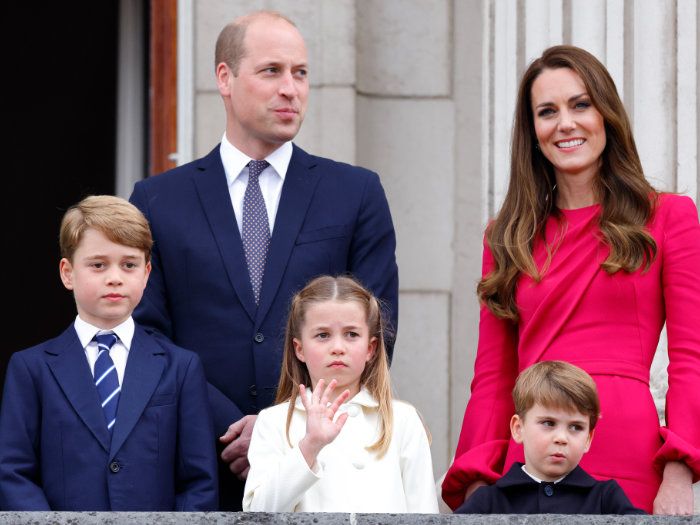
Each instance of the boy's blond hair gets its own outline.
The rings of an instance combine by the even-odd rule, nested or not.
[[[72,258],[86,230],[92,228],[102,233],[111,241],[118,244],[138,249],[144,252],[146,262],[150,261],[153,240],[148,222],[140,210],[124,199],[118,197],[105,195],[87,197],[67,210],[63,217],[60,228],[59,241],[61,256],[72,262]]]
[[[527,411],[535,404],[539,404],[545,407],[554,408],[572,409],[590,417],[590,432],[595,428],[600,412],[600,405],[596,385],[590,375],[580,368],[564,361],[542,361],[527,368],[519,375],[512,393],[516,414],[524,420]]]

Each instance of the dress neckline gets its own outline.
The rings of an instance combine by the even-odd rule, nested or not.
[[[568,209],[559,209],[559,212],[570,221],[575,221],[587,218],[599,212],[601,208],[601,204],[597,203],[592,205],[586,206],[580,208]]]

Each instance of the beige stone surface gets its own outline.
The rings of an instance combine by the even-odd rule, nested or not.
[[[432,435],[432,453],[435,478],[439,477],[446,469],[448,461],[449,410],[447,404],[449,385],[448,379],[450,362],[448,349],[449,341],[449,305],[450,299],[448,293],[424,293],[402,292],[400,296],[399,315],[399,331],[391,370],[392,380],[396,397],[410,402],[416,407],[423,417]]]
[[[304,122],[301,129],[294,142],[310,153],[351,164],[355,164],[355,93],[352,87],[321,87],[311,89],[308,107]]]
[[[438,99],[395,99],[358,97],[357,152],[357,163],[379,172],[388,197],[397,233],[397,256],[402,290],[450,291],[451,286],[454,223],[453,210],[454,174],[454,107],[451,101]]]
[[[258,9],[266,7],[267,2],[260,0],[195,0],[194,15],[194,51],[195,91],[216,89],[214,73],[214,57],[215,43],[218,35],[225,25],[236,17]]]
[[[413,96],[447,96],[450,91],[451,64],[450,59],[451,39],[450,2],[443,0],[357,0],[357,16],[358,90],[365,94]]]
[[[311,0],[307,1],[289,0],[198,0],[195,6],[195,86],[197,90],[215,90],[214,75],[214,53],[216,38],[223,27],[235,17],[260,9],[276,10],[293,20],[304,37],[308,47],[310,71],[310,81],[312,86],[354,84],[355,78],[355,5],[352,0]]]
[[[454,53],[455,57],[454,82],[458,89],[454,91],[455,114],[455,194],[454,214],[455,234],[453,243],[455,254],[453,273],[451,311],[451,333],[450,452],[454,453],[469,392],[478,340],[479,305],[475,292],[477,282],[481,272],[482,244],[488,181],[488,149],[484,147],[487,130],[488,105],[483,102],[485,85],[479,73],[484,65],[484,55],[479,51],[484,31],[480,10],[479,0],[470,0],[455,3],[454,17],[461,22],[455,28]]]
[[[225,112],[222,100],[218,92],[205,92],[196,95],[195,104],[195,134],[194,155],[195,159],[206,155],[214,146],[220,142],[225,130]]]

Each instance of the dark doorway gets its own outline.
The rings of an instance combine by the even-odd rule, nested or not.
[[[4,380],[5,367],[10,355],[14,352],[60,334],[72,321],[76,315],[72,297],[63,287],[58,276],[59,253],[57,240],[60,220],[65,209],[88,194],[114,193],[116,84],[118,28],[118,0],[102,0],[98,2],[10,2],[5,6],[4,66],[6,115],[4,169],[3,179],[6,218],[2,224],[10,232],[5,244],[4,340],[0,357],[0,380]]]

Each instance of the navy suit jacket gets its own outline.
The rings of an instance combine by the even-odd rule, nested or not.
[[[295,146],[282,189],[262,284],[260,303],[256,308],[241,239],[218,146],[206,157],[137,183],[130,200],[148,217],[154,237],[153,267],[145,294],[134,315],[140,323],[155,328],[177,344],[197,352],[202,360],[208,382],[216,433],[222,435],[229,425],[247,414],[255,414],[273,403],[281,367],[284,328],[291,296],[317,275],[351,273],[387,303],[393,327],[397,324],[398,300],[398,274],[395,258],[395,234],[387,202],[377,174],[364,169],[310,155]]]
[[[615,480],[597,481],[578,466],[561,481],[557,483],[538,483],[522,471],[522,463],[514,463],[508,472],[493,485],[478,488],[472,495],[455,513],[476,514],[646,514],[644,511],[633,506],[619,485]]]
[[[196,355],[150,335],[137,324],[127,362],[111,441],[89,365],[73,325],[56,338],[13,355],[8,366],[0,419],[0,510],[145,511],[185,510],[190,511],[216,510],[218,503],[214,439],[211,419],[206,402],[207,390],[201,363]]]

